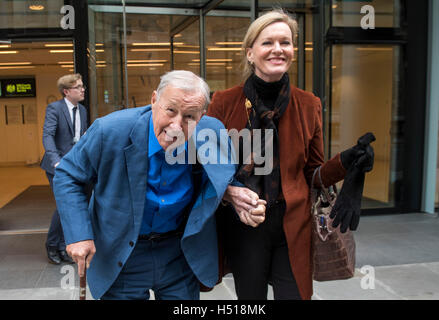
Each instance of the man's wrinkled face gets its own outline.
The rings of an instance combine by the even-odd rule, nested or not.
[[[152,108],[152,115],[155,134],[159,143],[165,151],[171,144],[175,143],[178,139],[183,143],[190,137],[195,126],[199,121],[204,113],[203,107],[205,102],[204,96],[198,91],[191,92],[176,88],[169,85],[162,90],[159,98],[156,90],[153,92],[151,100]]]

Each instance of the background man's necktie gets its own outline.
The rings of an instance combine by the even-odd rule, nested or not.
[[[75,144],[77,142],[75,138],[76,138],[76,113],[77,109],[76,105],[73,109],[73,132],[74,140]]]
[[[74,107],[73,110],[73,132],[75,136],[76,128],[76,115],[77,107]]]

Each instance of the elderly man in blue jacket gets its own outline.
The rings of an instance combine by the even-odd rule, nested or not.
[[[236,166],[232,158],[230,139],[221,138],[222,123],[213,118],[203,115],[209,103],[209,88],[203,79],[188,71],[172,71],[162,76],[158,89],[153,92],[150,106],[119,111],[96,120],[83,137],[63,159],[57,167],[54,182],[54,192],[64,231],[68,252],[78,265],[78,271],[81,276],[87,267],[88,283],[93,297],[97,299],[149,299],[149,289],[153,290],[156,299],[199,299],[199,283],[212,288],[218,279],[218,259],[216,225],[214,213],[219,204],[228,185],[232,181]],[[88,205],[84,185],[94,183],[93,195]],[[211,133],[198,140],[196,132],[209,129]],[[254,210],[256,215],[264,213],[265,207],[261,205]],[[198,165],[194,164],[193,152],[198,153]]]

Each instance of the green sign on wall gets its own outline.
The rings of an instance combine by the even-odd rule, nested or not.
[[[0,79],[0,98],[10,98],[31,97],[36,97],[35,78],[26,78],[24,79]]]

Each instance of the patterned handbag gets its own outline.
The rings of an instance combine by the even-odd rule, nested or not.
[[[332,224],[333,219],[329,217],[333,206],[337,197],[337,190],[335,185],[328,188],[325,188],[322,182],[320,172],[320,166],[313,173],[311,188],[311,196],[312,204],[311,208],[312,224],[312,251],[313,279],[317,281],[323,281],[338,280],[352,278],[355,272],[355,242],[352,231],[348,230],[342,234],[339,226],[333,229]],[[321,188],[315,188],[313,183],[316,175],[320,183]]]

